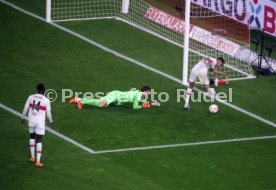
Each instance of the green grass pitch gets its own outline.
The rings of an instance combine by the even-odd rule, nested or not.
[[[218,114],[212,115],[208,113],[208,103],[193,103],[191,112],[183,111],[183,103],[176,103],[176,89],[183,89],[181,85],[110,54],[52,26],[40,21],[0,3],[0,82],[1,90],[0,103],[21,112],[27,97],[34,92],[37,83],[44,82],[47,88],[55,89],[58,93],[58,99],[52,103],[52,112],[57,131],[96,151],[170,144],[184,143],[276,135],[276,129],[251,117],[218,103],[220,110]],[[28,130],[26,125],[20,125],[18,117],[2,109],[0,113],[0,189],[95,189],[112,190],[135,189],[139,190],[150,189],[202,189],[206,190],[223,189],[275,189],[276,165],[276,139],[271,139],[220,144],[216,144],[102,154],[90,154],[48,132],[44,139],[42,161],[46,167],[39,169],[26,162],[29,156],[28,143]],[[103,45],[180,79],[181,71],[182,50],[177,47],[121,22],[113,20],[96,20],[94,21],[64,22],[59,24],[75,31]],[[131,106],[111,107],[104,109],[89,107],[79,110],[61,100],[62,89],[71,89],[77,92],[107,92],[114,89],[127,90],[134,87],[138,88],[146,83],[158,92],[164,91],[170,94],[170,101],[157,108],[145,110],[132,110]],[[226,91],[233,88],[233,104],[245,109],[275,123],[276,121],[275,76],[248,80],[231,82],[228,86],[217,87],[217,91]],[[44,17],[45,8],[44,1],[11,0],[17,5],[35,14]]]

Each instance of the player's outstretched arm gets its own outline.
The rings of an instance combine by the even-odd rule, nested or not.
[[[133,103],[133,109],[143,109],[151,107],[151,103],[147,102],[142,100],[142,101],[139,101],[137,97],[135,97]],[[141,102],[143,104],[139,105],[140,102]]]
[[[133,109],[141,109],[150,108],[152,106],[160,106],[160,103],[156,101],[152,102],[147,102],[147,100],[141,100],[139,101],[137,97],[135,97],[133,103]],[[140,101],[142,104],[143,105],[139,105]]]
[[[220,74],[226,76],[224,77],[228,78],[228,74],[224,72],[213,69],[210,69],[210,71],[216,74]]]

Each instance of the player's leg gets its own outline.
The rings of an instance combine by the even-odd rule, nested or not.
[[[31,157],[29,160],[29,162],[33,163],[34,161],[35,163],[35,128],[34,124],[30,123],[29,124],[29,145],[30,149]]]
[[[36,160],[36,165],[37,167],[41,167],[44,165],[41,163],[42,147],[42,141],[43,135],[38,135],[37,133],[36,138],[36,151],[37,155]]]
[[[41,125],[37,127],[36,130],[36,162],[35,166],[37,167],[41,167],[44,165],[41,163],[42,147],[42,141],[43,137],[45,134],[45,126],[43,125]]]
[[[95,106],[96,107],[100,107],[100,100],[99,99],[85,98],[80,98],[80,100],[79,100],[82,104],[87,105]]]
[[[107,101],[103,100],[104,101],[100,101],[100,103],[99,107],[103,108],[106,107],[107,107]]]
[[[31,159],[30,157],[29,162],[34,163],[35,161],[35,139],[36,135],[33,129],[32,133],[28,133],[30,134],[29,144],[31,155]]]
[[[190,109],[189,100],[190,102],[190,96],[191,96],[194,85],[197,79],[197,75],[193,72],[190,73],[189,81],[189,85],[186,92],[185,99],[185,103],[184,108],[186,109]]]
[[[107,106],[115,101],[116,101],[116,91],[113,91],[111,92],[105,96],[99,99],[87,98],[80,98],[76,97],[71,99],[70,102],[71,103],[77,103],[77,106],[80,110],[83,106],[84,105],[89,105],[97,107],[101,107],[102,108],[107,107]]]
[[[208,92],[209,86],[209,84],[204,84],[203,87],[204,92]]]
[[[93,106],[100,107],[100,101],[99,99],[87,98],[81,98],[75,97],[71,99],[70,99],[69,103],[77,103],[77,106],[80,110],[84,104]]]
[[[216,93],[214,89],[215,88],[210,88],[209,84],[210,84],[209,78],[208,78],[207,74],[204,76],[200,77],[200,80],[203,85],[203,89],[213,100],[215,97]]]
[[[106,107],[110,105],[112,103],[116,102],[117,95],[117,91],[113,91],[109,93],[105,96],[101,98],[100,99],[100,107]]]
[[[189,82],[189,86],[186,92],[185,99],[185,103],[184,108],[186,109],[190,109],[189,100],[190,102],[190,97],[192,93],[193,88],[195,83],[193,82]]]
[[[83,105],[89,105],[97,107],[102,107],[100,108],[106,107],[107,103],[105,100],[96,99],[88,98],[80,98],[79,102],[78,100],[78,105],[77,105],[79,109],[81,109]]]

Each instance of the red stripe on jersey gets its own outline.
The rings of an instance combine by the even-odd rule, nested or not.
[[[38,153],[42,153],[42,151],[35,151]]]
[[[45,111],[46,111],[46,107],[44,106],[40,106],[40,110]],[[33,104],[31,102],[29,105],[29,108],[32,108],[33,107]],[[34,106],[35,107],[36,107],[36,103]]]
[[[35,95],[34,98],[42,99],[43,97],[44,96]]]

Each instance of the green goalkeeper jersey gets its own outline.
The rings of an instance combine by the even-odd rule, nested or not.
[[[122,105],[126,103],[133,103],[133,109],[141,109],[142,107],[143,106],[139,105],[139,102],[146,102],[146,100],[142,99],[142,92],[138,90],[134,91],[129,91],[125,92],[119,91],[113,91],[109,93],[104,97],[103,97],[99,100],[103,100],[107,102],[107,106],[112,103],[114,103],[117,105]]]

